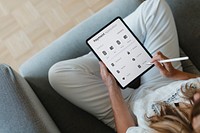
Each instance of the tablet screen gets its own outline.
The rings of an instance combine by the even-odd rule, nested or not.
[[[152,57],[151,55],[143,46],[120,17],[117,17],[107,25],[88,39],[87,38],[87,43],[92,50],[99,59],[100,60],[105,64],[108,69],[113,75],[121,87],[122,88],[123,88],[127,87],[130,83],[143,74],[153,66],[154,65],[147,65],[147,61],[148,63],[151,59]]]

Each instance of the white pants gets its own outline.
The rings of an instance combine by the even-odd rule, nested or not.
[[[59,62],[53,66],[51,68],[49,72],[49,79],[50,83],[55,90],[61,95],[76,105],[83,109],[92,114],[109,126],[114,128],[114,119],[112,110],[107,89],[101,79],[99,68],[98,59],[91,53],[87,54],[87,55],[74,59]],[[179,56],[179,48],[177,34],[175,25],[172,14],[168,6],[164,0],[146,0],[132,13],[124,19],[126,23],[144,45],[153,56],[157,51],[160,51],[170,58]],[[170,80],[165,78],[161,76],[157,68],[154,67],[149,71],[141,77],[141,86],[137,89],[140,90],[144,85],[147,87],[149,84],[164,83],[170,82]],[[135,90],[128,88],[124,90],[121,90],[125,101],[128,103],[133,95]],[[181,62],[177,62],[173,64],[176,69],[181,69]]]

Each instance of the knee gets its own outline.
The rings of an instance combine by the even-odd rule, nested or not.
[[[60,84],[65,80],[64,84],[65,83],[67,83],[65,82],[69,80],[67,79],[70,75],[69,72],[71,69],[72,68],[70,64],[63,62],[59,62],[55,64],[49,69],[48,74],[48,78],[50,85],[54,88]]]
[[[68,86],[72,84],[75,84],[76,80],[80,78],[80,74],[84,73],[84,72],[83,68],[79,65],[70,61],[62,61],[64,62],[59,62],[53,65],[49,70],[48,75],[48,79],[51,86],[55,89],[59,88],[59,86]]]
[[[58,64],[55,64],[49,69],[48,74],[48,79],[50,84],[54,89],[57,83],[58,84],[57,82],[59,81],[57,81],[59,76],[58,71]]]

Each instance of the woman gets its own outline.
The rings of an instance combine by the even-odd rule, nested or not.
[[[200,83],[200,79],[195,75],[182,72],[181,62],[159,64],[158,60],[165,59],[165,54],[170,58],[179,57],[179,47],[176,29],[173,17],[169,7],[164,0],[146,0],[132,13],[124,19],[126,23],[153,56],[155,55],[152,61],[156,66],[150,70],[141,77],[141,84],[139,88],[135,90],[131,88],[127,88],[123,90],[120,89],[113,78],[107,71],[104,65],[100,62],[100,67],[97,59],[91,52],[88,54],[78,58],[60,62],[51,67],[49,71],[49,81],[53,88],[64,97],[81,108],[92,114],[109,126],[115,129],[119,133],[135,133],[154,132],[157,130],[162,132],[159,127],[167,123],[157,123],[162,120],[163,114],[165,117],[165,112],[169,107],[175,115],[180,115],[173,110],[175,110],[181,114],[185,121],[191,124],[191,130],[195,129],[197,130],[196,120],[198,115],[195,112],[194,118],[189,119],[190,113],[190,109],[183,113],[176,110],[191,106],[196,105],[200,93],[195,93],[193,101],[191,105],[184,97],[186,90],[184,86],[194,86],[198,88]],[[178,108],[171,108],[171,105],[176,105]],[[193,123],[188,122],[192,119]]]
[[[156,100],[159,100],[157,105],[158,109],[160,107],[155,115],[146,118],[149,122],[149,126],[157,131],[161,133],[192,133],[192,132],[196,133],[200,132],[200,87],[200,80],[197,80],[196,84],[189,84],[189,86],[185,85],[181,90],[179,94],[183,94],[182,100],[187,99],[184,101],[175,100],[163,101],[158,98],[156,99],[156,95],[153,93],[148,95],[143,98],[141,103],[149,102]],[[109,91],[110,98],[114,114],[117,132],[121,133],[126,132],[127,129],[129,130],[127,132],[149,132],[147,129],[146,131],[140,128],[136,128],[133,126],[137,126],[137,120],[134,120],[126,104],[123,100],[120,90],[116,82],[111,74],[107,70],[105,66],[100,62],[101,76]],[[159,51],[154,57],[152,61],[160,71],[163,76],[170,78],[174,80],[185,80],[198,77],[192,74],[183,72],[174,68],[171,63],[167,63],[159,64],[158,60],[168,59]],[[166,89],[168,87],[164,87],[159,89],[155,90],[155,92],[162,91],[162,89]],[[182,98],[177,92],[177,97]],[[154,96],[154,100],[152,100],[151,95]],[[138,99],[134,102],[140,102]],[[162,92],[157,94],[162,95]],[[144,129],[145,129],[145,125],[143,125]],[[173,104],[176,105],[177,106],[173,106]],[[134,106],[137,108],[138,106]],[[163,97],[165,96],[160,96]]]

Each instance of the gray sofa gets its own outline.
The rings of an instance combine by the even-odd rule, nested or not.
[[[82,110],[69,102],[53,90],[48,81],[48,71],[51,66],[57,62],[77,57],[85,54],[90,51],[85,42],[86,39],[95,32],[111,20],[117,16],[121,16],[123,18],[135,10],[142,0],[113,0],[113,2],[77,26],[72,29],[56,40],[46,48],[44,49],[21,65],[20,70],[20,74],[12,70],[12,68],[7,65],[3,64],[0,65],[0,132],[7,133],[19,132],[22,133],[55,133],[59,132],[70,133],[113,133],[114,131],[90,114]],[[180,46],[183,49],[184,53],[190,57],[191,61],[183,62],[185,72],[186,71],[199,74],[200,66],[200,55],[199,51],[200,47],[200,0],[166,0],[169,4],[173,12],[175,19],[178,31]]]

